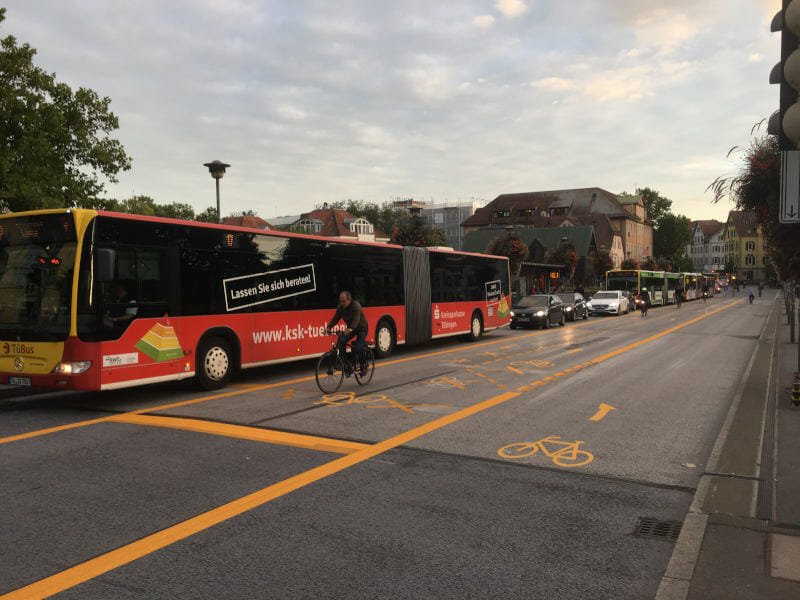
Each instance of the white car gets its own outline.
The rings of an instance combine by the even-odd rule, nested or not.
[[[620,315],[629,311],[629,303],[622,291],[615,290],[613,291],[598,291],[592,296],[591,300],[587,302],[587,307],[590,315],[599,314],[609,314]]]

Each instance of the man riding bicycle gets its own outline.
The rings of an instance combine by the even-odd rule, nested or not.
[[[342,291],[339,296],[339,304],[333,317],[327,327],[328,333],[340,320],[344,320],[347,327],[342,342],[345,346],[351,339],[356,338],[353,347],[357,357],[361,376],[365,376],[367,371],[366,348],[366,337],[368,330],[368,322],[359,302],[353,300],[350,291]]]

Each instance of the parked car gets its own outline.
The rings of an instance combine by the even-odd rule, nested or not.
[[[615,290],[613,291],[599,291],[595,293],[587,304],[590,315],[599,314],[611,314],[620,315],[630,310],[630,304],[623,291]]]
[[[579,318],[587,319],[589,314],[585,299],[581,294],[576,292],[577,293],[563,293],[558,295],[558,296],[562,302],[566,320],[575,321]]]
[[[563,326],[565,322],[565,315],[562,302],[558,296],[547,294],[539,294],[522,297],[512,308],[510,314],[510,328],[514,330],[518,327],[539,326],[546,328],[556,324]]]

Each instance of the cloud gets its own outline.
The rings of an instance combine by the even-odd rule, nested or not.
[[[474,26],[483,29],[488,28],[492,26],[495,20],[493,16],[489,14],[482,14],[474,17],[472,22]]]
[[[520,16],[526,12],[528,8],[523,0],[496,0],[495,5],[497,9],[505,18],[512,19]]]

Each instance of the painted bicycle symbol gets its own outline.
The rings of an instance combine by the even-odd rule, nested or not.
[[[501,457],[509,459],[517,459],[530,456],[541,450],[544,455],[551,458],[555,465],[565,467],[578,467],[593,461],[594,457],[590,452],[578,448],[583,441],[568,442],[563,440],[558,436],[549,436],[535,442],[512,443],[501,448],[497,452]]]

